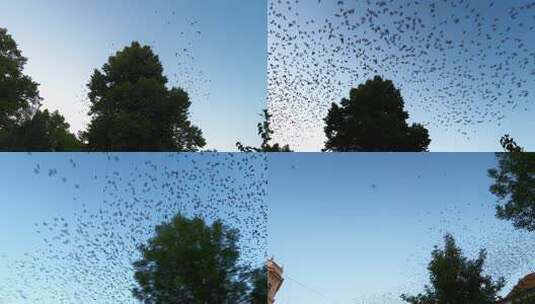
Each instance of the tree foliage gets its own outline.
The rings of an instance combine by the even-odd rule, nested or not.
[[[453,237],[448,234],[444,237],[445,244],[443,249],[436,247],[432,252],[432,259],[428,266],[431,285],[425,285],[424,292],[415,296],[405,295],[400,296],[405,301],[412,304],[494,304],[498,299],[497,293],[504,287],[505,283],[504,279],[500,278],[495,281],[488,275],[483,274],[483,269],[486,258],[486,254],[485,250],[481,250],[477,258],[473,260],[464,257],[460,248],[458,248]]]
[[[227,227],[218,220],[208,226],[202,218],[187,219],[179,214],[169,222],[157,226],[155,236],[149,240],[147,245],[140,245],[142,258],[134,263],[135,272],[134,276],[138,286],[132,290],[135,297],[146,304],[174,303],[209,304],[224,304],[261,303],[250,301],[259,299],[263,291],[253,287],[263,279],[259,270],[251,272],[247,266],[241,266],[239,262],[240,252],[237,244],[239,236],[238,231]]]
[[[410,152],[427,151],[430,142],[428,131],[423,125],[414,123],[410,127],[406,121],[409,117],[408,113],[404,110],[404,101],[399,91],[390,80],[384,80],[379,76],[375,76],[375,78],[350,90],[349,99],[343,98],[340,105],[333,103],[325,120],[326,125],[324,129],[327,138],[324,151],[338,151],[342,152],[357,151],[377,152],[402,151]]]
[[[293,152],[288,145],[281,146],[281,145],[277,143],[273,144],[269,144],[272,140],[272,136],[274,132],[271,128],[271,119],[272,115],[268,111],[267,109],[264,109],[262,114],[264,121],[257,124],[258,134],[262,139],[261,147],[257,147],[245,146],[239,142],[235,143],[237,147],[240,152]]]
[[[0,136],[0,142],[1,150],[8,151],[29,151],[52,152],[65,152],[80,151],[82,148],[82,143],[69,130],[69,125],[61,115],[56,111],[51,113],[47,110],[37,110],[31,119],[27,119],[19,125],[12,127]]]
[[[523,148],[517,144],[515,140],[507,134],[500,139],[500,143],[505,152],[523,152]]]
[[[90,110],[91,121],[84,136],[90,150],[115,151],[196,151],[204,146],[205,142],[200,129],[192,124],[189,119],[189,109],[191,102],[187,93],[179,88],[167,88],[167,79],[163,74],[163,68],[157,55],[147,46],[142,46],[137,42],[133,42],[130,46],[123,49],[110,58],[101,71],[95,70],[88,85],[89,90]]]
[[[535,153],[513,152],[511,153],[497,153],[498,168],[489,169],[488,174],[494,181],[490,188],[490,192],[497,197],[496,217],[505,220],[511,220],[516,228],[523,229],[530,231],[535,231]]]
[[[251,273],[251,280],[252,290],[250,294],[248,303],[253,304],[266,304],[268,295],[267,292],[267,267],[265,266],[253,270]]]
[[[37,84],[28,76],[22,73],[27,60],[21,53],[14,39],[8,34],[6,29],[0,28],[0,151],[72,151],[79,150],[81,145],[77,138],[68,130],[69,126],[58,112],[51,113],[47,110],[39,110],[41,103]]]
[[[34,111],[39,107],[41,98],[38,91],[38,84],[32,80],[29,76],[23,74],[23,70],[28,58],[23,57],[14,39],[7,32],[6,28],[0,28],[0,132],[4,131],[15,125],[19,124],[24,120],[30,118]]]

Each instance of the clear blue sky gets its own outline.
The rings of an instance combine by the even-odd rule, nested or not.
[[[110,303],[136,303],[129,294],[133,276],[131,264],[138,256],[135,246],[144,242],[152,232],[155,225],[178,212],[188,216],[200,214],[210,221],[218,218],[231,227],[240,229],[243,261],[255,265],[263,264],[266,256],[266,211],[265,201],[266,175],[266,159],[260,154],[101,154],[5,154],[0,157],[2,194],[0,200],[0,304]]]
[[[418,293],[428,281],[427,265],[434,245],[442,245],[442,237],[447,232],[452,233],[467,256],[474,257],[480,248],[486,248],[488,252],[486,271],[494,276],[503,275],[508,283],[502,294],[508,292],[518,279],[535,270],[535,235],[516,231],[509,222],[495,219],[493,206],[494,198],[488,191],[491,182],[485,171],[496,164],[493,154],[434,153],[426,154],[317,154],[271,155],[269,161],[269,194],[268,251],[284,268],[286,278],[276,303],[341,304],[386,304],[401,303],[399,296],[403,292]]]
[[[430,150],[437,152],[478,151],[487,152],[500,151],[499,138],[506,133],[510,134],[529,151],[535,150],[535,141],[532,135],[535,129],[535,115],[533,83],[535,79],[535,55],[532,51],[535,46],[532,35],[535,22],[533,9],[521,7],[530,4],[528,0],[495,1],[489,0],[475,1],[437,0],[340,1],[336,0],[292,1],[270,1],[275,11],[269,15],[270,29],[275,31],[269,38],[268,46],[272,52],[268,61],[275,66],[269,73],[276,78],[268,89],[276,95],[268,101],[275,115],[283,117],[274,123],[277,139],[288,143],[300,151],[319,151],[324,143],[323,119],[332,102],[338,102],[349,95],[349,90],[377,74],[392,80],[401,91],[411,122],[425,123],[432,140]],[[395,46],[386,44],[395,34],[399,43]],[[341,15],[351,10],[347,24]],[[435,4],[435,18],[431,15],[430,5]],[[436,41],[444,50],[433,49]],[[482,34],[478,36],[477,25],[481,24]],[[419,32],[409,29],[415,25]],[[447,40],[451,43],[451,49],[446,46]],[[378,16],[372,19],[370,11]],[[425,49],[426,43],[430,43],[430,49]],[[393,56],[404,57],[395,61]],[[298,33],[307,32],[309,37]],[[407,47],[400,50],[402,43]]]
[[[133,0],[61,1],[20,0],[14,5],[13,1],[1,0],[0,5],[0,27],[6,27],[17,42],[24,55],[29,58],[25,72],[41,85],[40,90],[45,108],[60,111],[71,125],[73,131],[83,129],[88,121],[85,86],[95,68],[100,68],[112,54],[135,40],[153,47],[163,63],[165,74],[171,79],[170,84],[183,87],[190,93],[192,100],[192,121],[203,130],[208,143],[207,148],[234,152],[237,139],[252,144],[259,142],[256,130],[259,114],[266,104],[266,0],[245,1],[235,0],[222,1],[216,0],[197,1],[193,0],[168,1],[164,0],[149,1]]]

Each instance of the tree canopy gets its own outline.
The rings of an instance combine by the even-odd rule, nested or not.
[[[458,248],[452,235],[447,234],[444,238],[445,245],[443,249],[436,247],[432,252],[432,259],[428,266],[429,275],[431,284],[424,287],[424,292],[415,296],[403,295],[400,297],[405,301],[412,304],[494,304],[498,299],[497,293],[504,287],[505,283],[504,279],[493,280],[489,275],[483,274],[483,269],[486,258],[486,254],[485,250],[481,250],[477,258],[473,260],[466,258],[463,254],[460,248]]]
[[[343,98],[340,105],[333,103],[325,120],[326,125],[324,129],[327,139],[324,150],[344,152],[354,151],[377,152],[412,152],[427,151],[430,141],[428,131],[423,125],[415,123],[409,126],[406,121],[409,117],[408,113],[404,110],[404,101],[399,91],[390,80],[383,80],[379,75],[374,78],[350,90],[349,98]]]
[[[504,150],[504,151],[509,152],[523,152],[523,148],[517,144],[515,140],[510,135],[506,134],[507,135],[502,136],[500,140],[500,144]]]
[[[110,57],[101,70],[95,70],[88,85],[89,90],[90,112],[91,120],[83,138],[91,151],[196,151],[206,145],[200,129],[192,124],[189,119],[189,109],[191,102],[187,93],[179,88],[167,88],[167,79],[163,74],[163,68],[158,57],[149,46],[141,46],[137,41]]]
[[[79,151],[82,149],[82,145],[78,139],[69,130],[69,125],[61,115],[56,111],[51,113],[47,110],[37,110],[31,119],[27,119],[19,125],[11,128],[0,136],[0,142],[1,150],[8,151],[29,151],[66,152]]]
[[[267,288],[268,283],[267,280],[267,275],[268,271],[266,266],[254,269],[251,273],[251,281],[252,289],[250,293],[248,303],[253,304],[266,304],[268,295]]]
[[[260,147],[245,146],[239,142],[236,143],[238,150],[242,152],[293,152],[288,145],[281,146],[281,145],[277,143],[271,144],[272,136],[274,132],[271,128],[271,119],[272,115],[268,111],[267,109],[264,109],[262,114],[265,121],[258,123],[257,127],[258,131],[258,135],[262,138],[262,142]]]
[[[529,231],[535,231],[535,153],[514,152],[510,153],[497,153],[496,156],[498,163],[498,167],[489,170],[488,174],[494,181],[490,188],[490,192],[495,195],[497,199],[496,206],[496,216],[500,219],[512,221],[515,227]]]
[[[208,226],[202,218],[189,219],[179,214],[169,222],[157,226],[155,236],[149,240],[148,244],[139,246],[142,258],[134,263],[135,272],[134,277],[138,286],[133,289],[134,296],[145,304],[173,303],[220,304],[261,303],[260,298],[264,297],[263,304],[268,297],[263,295],[262,284],[267,283],[260,270],[251,271],[248,266],[244,266],[239,263],[240,254],[238,244],[239,235],[237,230],[229,228],[217,220]]]
[[[14,39],[8,34],[6,29],[0,28],[0,151],[74,151],[80,149],[81,144],[76,137],[69,130],[69,125],[57,111],[51,113],[47,110],[40,110],[41,102],[37,83],[28,76],[22,73],[27,60],[21,53]]]
[[[23,70],[28,58],[23,57],[14,39],[7,32],[6,28],[0,28],[0,131],[3,131],[17,124],[20,124],[24,119],[28,119],[40,105],[40,98],[38,90],[38,84],[32,80],[29,76],[23,74]]]

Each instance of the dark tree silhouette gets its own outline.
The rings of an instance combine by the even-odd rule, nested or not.
[[[523,152],[523,148],[519,146],[516,142],[510,135],[506,134],[500,139],[500,143],[505,152]]]
[[[83,148],[76,136],[69,132],[69,124],[65,122],[65,118],[56,111],[50,114],[48,110],[38,110],[31,119],[26,120],[21,124],[8,130],[0,140],[2,148],[1,150],[10,151],[43,151],[54,152],[79,151]]]
[[[7,32],[6,28],[0,28],[0,133],[14,126],[31,117],[40,104],[41,99],[38,90],[38,84],[32,80],[29,76],[23,74],[24,65],[26,64],[27,58],[23,57],[14,40]]]
[[[523,229],[530,231],[535,231],[535,153],[514,152],[512,153],[497,153],[498,168],[489,169],[488,174],[494,181],[490,188],[490,192],[494,194],[497,198],[496,215],[498,219],[511,220],[516,228]]]
[[[187,93],[179,88],[166,88],[167,79],[163,74],[163,68],[158,58],[148,46],[141,46],[138,42],[134,42],[130,45],[109,58],[108,62],[102,67],[102,71],[95,70],[88,85],[89,90],[90,110],[91,121],[84,136],[90,150],[111,151],[196,151],[205,145],[201,130],[192,124],[189,119],[189,109],[191,102]]]
[[[235,143],[237,147],[240,152],[293,152],[288,145],[281,146],[279,143],[270,144],[274,132],[271,128],[271,119],[272,115],[270,115],[267,109],[264,109],[262,114],[264,121],[257,124],[258,131],[258,135],[260,135],[262,139],[261,147],[257,148],[258,147],[245,146],[239,142]]]
[[[69,132],[69,125],[65,121],[64,117],[57,112],[50,114],[48,110],[39,110],[41,103],[37,84],[28,76],[23,74],[23,68],[27,61],[21,54],[14,39],[8,34],[6,29],[0,28],[0,151],[74,151],[79,150],[81,145],[77,138]]]
[[[499,299],[497,293],[504,287],[505,283],[504,279],[500,278],[495,281],[489,276],[483,274],[483,269],[486,258],[486,254],[485,250],[481,250],[477,259],[471,260],[463,256],[461,249],[457,247],[454,239],[451,235],[447,234],[444,239],[445,243],[443,250],[437,247],[432,251],[432,259],[428,266],[431,284],[424,287],[424,292],[415,296],[403,295],[400,297],[405,301],[412,304],[494,304]]]
[[[189,219],[177,214],[170,222],[157,226],[155,236],[149,240],[147,245],[140,246],[142,258],[134,263],[135,272],[134,276],[138,286],[132,290],[135,297],[146,304],[169,303],[208,303],[231,304],[250,303],[251,273],[246,266],[240,266],[239,262],[240,252],[237,244],[239,236],[238,231],[227,227],[218,220],[208,226],[202,218]]]
[[[390,80],[384,80],[378,75],[373,80],[369,80],[355,88],[351,89],[349,99],[343,98],[340,105],[333,103],[325,120],[326,125],[324,129],[327,139],[324,151],[337,151],[341,152],[358,151],[378,152],[399,151],[415,152],[422,151],[427,151],[430,141],[427,129],[421,124],[408,125],[406,121],[409,117],[408,113],[404,110],[404,101],[399,91]]]
[[[248,302],[251,304],[266,304],[267,300],[267,267],[264,266],[256,269],[251,272],[251,278],[252,290],[249,297],[250,299]]]

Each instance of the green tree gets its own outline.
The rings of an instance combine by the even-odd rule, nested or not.
[[[427,151],[430,140],[427,129],[422,124],[413,124],[409,126],[406,121],[410,117],[404,109],[404,101],[399,91],[390,80],[384,80],[379,76],[375,76],[375,78],[350,90],[349,99],[343,98],[340,105],[333,103],[325,120],[326,125],[324,129],[327,140],[323,151],[337,151],[342,152],[357,151],[378,152],[403,151],[410,152]]]
[[[37,84],[28,76],[23,74],[23,68],[27,61],[21,54],[14,39],[8,34],[6,29],[0,28],[0,151],[74,151],[80,149],[80,143],[76,137],[68,131],[69,125],[57,111],[51,114],[48,110],[39,110],[41,103]]]
[[[202,218],[189,219],[177,214],[170,222],[157,226],[155,236],[149,240],[147,245],[139,246],[142,258],[134,263],[135,273],[134,277],[138,286],[133,289],[134,296],[144,303],[149,304],[171,303],[212,304],[233,304],[248,303],[251,273],[246,266],[241,266],[238,262],[240,255],[239,249],[237,244],[239,236],[237,230],[228,228],[218,220],[208,226]]]
[[[281,146],[281,145],[277,143],[273,144],[269,144],[272,140],[272,136],[274,132],[271,128],[271,119],[272,115],[268,111],[267,109],[264,109],[262,114],[264,121],[257,124],[258,134],[262,138],[262,142],[260,147],[245,146],[239,142],[235,143],[237,147],[240,152],[293,152],[288,145]]]
[[[504,287],[505,283],[504,279],[500,278],[495,281],[489,276],[483,274],[483,269],[486,258],[486,254],[485,250],[480,250],[478,258],[471,260],[463,256],[461,249],[457,247],[454,238],[448,234],[444,238],[445,244],[443,249],[435,247],[432,253],[432,259],[428,266],[430,278],[431,286],[425,285],[423,293],[413,296],[403,294],[401,298],[405,301],[412,304],[494,304],[498,299],[497,293]]]
[[[141,46],[138,42],[134,42],[130,45],[109,58],[108,62],[102,67],[102,71],[95,70],[88,85],[89,90],[90,112],[91,120],[84,138],[90,150],[111,151],[196,151],[206,145],[201,130],[192,124],[189,119],[189,109],[191,102],[187,93],[179,88],[167,88],[167,79],[163,74],[163,68],[157,55],[147,46]]]
[[[6,28],[0,28],[0,132],[4,132],[8,129],[31,117],[40,104],[41,99],[38,90],[38,84],[32,80],[29,76],[23,74],[23,70],[28,58],[23,57],[14,40],[7,32]]]
[[[495,181],[490,188],[490,192],[497,197],[496,208],[496,217],[505,220],[511,220],[516,228],[523,229],[530,231],[535,231],[535,153],[513,152],[511,153],[497,153],[496,156],[498,164],[498,168],[493,168],[488,171],[489,176]]]
[[[266,304],[267,300],[267,267],[265,266],[256,269],[251,272],[251,278],[252,290],[249,296],[250,300],[249,301],[250,304]]]
[[[56,111],[50,114],[48,110],[37,110],[31,119],[27,119],[19,125],[10,128],[0,139],[2,150],[7,151],[46,151],[51,152],[78,151],[82,149],[82,145],[78,139],[69,130],[69,125],[61,115]]]

